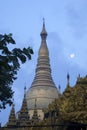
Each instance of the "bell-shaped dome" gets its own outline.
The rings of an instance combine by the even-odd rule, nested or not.
[[[30,88],[27,94],[27,100],[28,108],[29,110],[34,109],[35,103],[35,99],[37,99],[37,109],[42,109],[42,110],[47,108],[50,103],[56,98],[58,98],[58,91],[56,87],[51,87],[48,85],[49,86],[44,87],[46,86],[40,86],[32,88],[34,87],[32,87]]]

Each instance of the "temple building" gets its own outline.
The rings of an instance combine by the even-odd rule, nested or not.
[[[48,106],[51,102],[57,98],[58,98],[59,94],[59,92],[52,78],[51,71],[49,55],[49,52],[46,41],[47,35],[47,33],[45,27],[45,23],[43,20],[43,25],[42,30],[40,34],[41,38],[41,43],[38,54],[37,64],[36,68],[35,75],[34,79],[28,91],[26,93],[26,87],[24,90],[24,95],[23,102],[21,108],[15,117],[15,113],[14,106],[13,104],[12,108],[7,125],[8,127],[11,126],[28,126],[33,123],[43,119],[44,117],[44,111]]]
[[[30,88],[29,89],[26,94],[26,98],[29,112],[30,116],[31,117],[32,117],[34,109],[35,99],[37,100],[37,109],[38,113],[42,120],[44,116],[43,110],[47,108],[49,104],[50,103],[56,98],[58,98],[59,93],[57,87],[55,85],[51,75],[51,69],[50,65],[49,52],[46,41],[47,33],[45,28],[45,24],[43,21],[43,27],[41,33],[40,32],[41,38],[41,44],[39,49],[37,63],[35,76]]]

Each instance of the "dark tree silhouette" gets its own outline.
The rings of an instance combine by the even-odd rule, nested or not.
[[[15,48],[11,50],[8,45],[10,44],[14,44],[12,45],[16,44],[15,40],[12,38],[12,34],[7,34],[9,35],[4,34],[6,35],[0,35],[0,109],[5,109],[7,104],[11,105],[12,103],[12,98],[14,91],[13,93],[12,87],[11,87],[14,81],[17,77],[17,73],[20,68],[20,64],[22,63],[22,64],[26,62],[27,58],[28,59],[30,60],[31,58],[32,53],[33,55],[33,51],[31,47],[21,49],[19,48]]]

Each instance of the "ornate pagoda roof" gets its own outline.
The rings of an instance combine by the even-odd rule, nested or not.
[[[15,110],[14,105],[13,103],[12,108],[10,112],[9,119],[8,120],[7,127],[11,127],[16,126],[16,122],[17,122],[15,114]]]

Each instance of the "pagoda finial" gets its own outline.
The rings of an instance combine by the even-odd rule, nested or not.
[[[43,16],[43,29],[45,26],[45,18]]]
[[[67,74],[67,87],[71,86],[70,85],[69,82],[70,80],[70,76],[68,72]]]
[[[61,94],[61,87],[59,83],[58,90],[58,96],[62,95]]]
[[[47,33],[45,27],[45,19],[43,17],[43,26],[40,36],[41,34],[42,40],[44,39],[45,40],[47,36]]]
[[[58,89],[59,87],[59,92],[61,88],[60,84],[59,83]]]
[[[13,108],[15,106],[14,102],[14,98],[12,99],[13,101],[11,102],[13,102],[12,104]]]
[[[78,79],[80,79],[80,74],[78,74]]]
[[[24,89],[24,97],[26,93],[26,84],[25,82]]]

